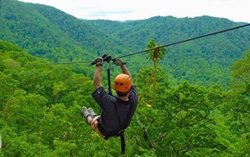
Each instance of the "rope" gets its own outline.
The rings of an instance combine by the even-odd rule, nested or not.
[[[89,64],[89,62],[83,61],[77,61],[75,62],[55,62],[51,64]]]
[[[115,58],[112,59],[115,59],[129,57],[135,55],[143,53],[154,50],[157,48],[162,48],[171,46],[176,45],[187,42],[203,38],[210,36],[211,36],[227,32],[238,29],[243,28],[249,26],[250,26],[249,22],[248,24],[245,24],[240,26],[234,27],[227,29],[211,33],[195,37],[179,41],[164,45],[160,46],[159,46],[152,48],[137,52],[128,54],[126,55],[119,56]],[[93,61],[77,61],[75,62],[55,62],[51,64],[88,64],[92,62]],[[1,7],[2,3],[1,5],[2,0],[0,0],[0,21],[1,19]]]
[[[179,41],[172,43],[156,47],[159,48],[167,47],[171,46],[187,42],[194,40],[200,39],[203,38],[210,36],[211,36],[227,32],[238,29],[245,27],[250,26],[250,24],[246,24],[239,26],[230,28],[228,29],[223,30],[207,34],[191,38],[180,41]],[[133,53],[117,57],[115,58],[123,58],[139,54],[147,52],[156,49],[154,48],[149,48],[151,49],[146,49],[146,50]]]
[[[233,27],[228,29],[222,30],[215,32],[199,36],[179,41],[164,45],[160,46],[159,46],[152,48],[137,52],[128,54],[126,55],[119,56],[113,59],[115,59],[129,57],[135,55],[143,53],[154,50],[154,49],[158,48],[162,48],[171,46],[180,44],[191,41],[207,37],[223,33],[238,29],[250,26],[249,22],[248,24],[241,25],[236,27]],[[81,61],[77,62],[58,62],[53,64],[84,64],[89,63],[91,62],[86,62]]]
[[[138,116],[135,114],[136,120],[139,125],[141,128],[143,132],[143,135],[144,139],[147,143],[150,148],[153,148],[153,146],[149,138],[147,129],[144,125],[140,120]]]

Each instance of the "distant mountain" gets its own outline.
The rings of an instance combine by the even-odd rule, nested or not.
[[[226,85],[229,81],[230,67],[235,60],[241,57],[244,51],[250,48],[250,33],[249,28],[245,28],[236,30],[222,34],[205,38],[166,48],[169,52],[163,62],[165,68],[173,74],[177,79],[189,80],[195,83],[205,83],[210,84],[211,82]],[[241,25],[243,23],[236,23],[223,18],[217,18],[206,16],[191,18],[177,18],[169,16],[167,17],[159,17],[154,17],[144,20],[128,21],[122,22],[103,20],[89,20],[88,23],[96,26],[102,30],[121,40],[136,52],[145,49],[146,44],[150,39],[154,39],[159,45],[163,45],[202,35],[222,30]]]
[[[105,53],[116,56],[144,50],[150,39],[154,39],[159,45],[163,45],[209,33],[229,28],[240,25],[242,23],[236,23],[226,19],[206,16],[191,18],[176,18],[171,16],[163,17],[158,16],[143,20],[126,21],[124,22],[105,20],[80,20],[57,9],[48,6],[21,2],[14,0],[2,0],[2,6],[0,18],[0,39],[14,43],[25,49],[34,55],[46,58],[52,61],[75,61],[90,60]],[[242,29],[178,45],[166,48],[168,52],[165,58],[160,65],[179,80],[188,80],[193,83],[209,85],[214,84],[226,85],[229,81],[230,71],[230,67],[234,61],[240,58],[246,49],[250,48],[250,28],[244,28]],[[129,63],[130,68],[135,71],[145,66],[146,62],[145,55],[139,55],[123,59]]]
[[[92,56],[92,57],[109,51],[111,52],[115,51],[120,52],[124,50],[121,43],[101,32],[99,30],[88,24],[55,8],[43,5],[20,2],[15,0],[3,0],[2,3],[1,18],[0,39],[10,41],[19,45],[27,50],[32,54],[44,57],[54,61],[79,59],[82,60],[87,57]]]
[[[193,37],[229,28],[239,25],[243,23],[237,23],[221,18],[217,18],[206,16],[199,17],[193,18],[177,18],[169,16],[167,17],[154,17],[144,20],[127,21],[123,22],[103,20],[84,20],[87,22],[98,27],[103,32],[110,34],[114,37],[118,38],[121,40],[135,51],[144,49],[147,43],[151,39],[155,39],[158,43],[162,45],[171,43]],[[205,39],[201,39],[193,42],[191,45],[195,44],[200,47],[210,43],[208,42],[216,40],[221,42],[218,46],[214,45],[213,47],[217,47],[222,43],[226,41],[233,44],[242,51],[247,47],[250,48],[249,44],[250,40],[249,34],[250,32],[246,29],[236,30],[228,33],[222,34]],[[235,45],[239,43],[241,45]]]

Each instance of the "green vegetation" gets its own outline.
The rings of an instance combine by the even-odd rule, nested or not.
[[[120,156],[120,141],[116,138],[112,138],[106,141],[102,139],[87,126],[81,117],[80,110],[83,105],[91,106],[98,112],[98,107],[91,97],[93,90],[93,68],[83,64],[53,64],[49,62],[91,61],[96,57],[106,53],[115,57],[149,48],[232,27],[240,25],[229,20],[204,16],[195,18],[154,17],[144,20],[122,22],[103,20],[80,20],[52,7],[41,5],[20,2],[15,0],[2,0],[2,7],[0,11],[0,136],[2,140],[2,148],[0,148],[0,157],[60,157],[64,156],[81,157],[89,156],[100,157]],[[178,157],[198,157],[202,156],[223,157],[248,157],[250,145],[250,75],[250,29],[245,28],[231,32],[175,46],[130,57],[124,59],[132,73],[140,97],[136,114],[126,132],[127,146],[126,156],[145,157],[159,157],[163,156]],[[120,70],[111,66],[112,77]],[[106,84],[105,70],[103,80]]]
[[[14,0],[2,0],[2,4],[0,20],[0,39],[15,43],[29,52],[33,55],[45,58],[54,62],[77,61],[92,61],[97,56],[101,56],[104,54],[109,54],[113,56],[118,56],[134,52],[140,51],[145,49],[147,44],[150,40],[154,40],[160,45],[166,44],[193,37],[229,28],[240,25],[240,23],[236,23],[222,18],[217,18],[205,16],[193,18],[154,17],[144,20],[127,21],[123,22],[103,20],[80,20],[61,11],[52,7],[41,5],[21,2]],[[208,86],[213,84],[222,85],[227,88],[230,81],[230,67],[234,61],[242,57],[242,53],[250,48],[250,29],[245,28],[223,34],[166,48],[168,53],[162,62],[163,67],[174,76],[177,80],[182,81],[187,80],[193,84],[204,85]],[[126,59],[133,65],[131,66],[133,72],[139,71],[140,67],[134,65],[139,62],[143,61],[147,54]]]
[[[238,30],[215,36],[190,42],[183,44],[170,47],[167,48],[168,53],[162,63],[163,67],[169,71],[173,76],[179,80],[188,80],[193,83],[203,85],[209,85],[216,84],[226,86],[228,86],[230,78],[230,67],[233,63],[236,60],[242,56],[242,52],[250,48],[250,34],[249,29],[245,28],[245,29]],[[118,22],[114,21],[98,20],[86,21],[96,26],[105,32],[107,32],[117,38],[121,39],[128,47],[132,48],[135,52],[143,50],[149,41],[153,38],[159,45],[163,45],[198,36],[229,28],[240,25],[239,23],[235,23],[226,19],[216,18],[205,16],[194,18],[177,18],[169,16],[170,17],[153,17],[145,20]]]
[[[245,57],[241,60],[239,60],[233,65],[232,70],[232,87],[234,90],[246,95],[250,96],[250,51],[246,52]]]
[[[0,42],[0,78],[1,82],[0,97],[0,134],[2,138],[3,146],[0,152],[0,156],[23,156],[27,157],[42,156],[51,156],[55,157],[68,156],[119,156],[120,151],[119,140],[114,138],[105,141],[92,131],[84,122],[80,114],[80,107],[87,104],[97,109],[97,105],[93,101],[90,94],[93,90],[92,80],[84,75],[74,72],[77,67],[73,67],[62,65],[53,65],[40,59],[31,56],[20,48],[5,42]],[[249,156],[249,121],[250,101],[249,96],[244,93],[232,92],[226,92],[216,86],[207,88],[185,82],[177,85],[172,85],[173,80],[163,69],[157,68],[157,83],[154,92],[157,97],[153,103],[152,98],[152,86],[153,82],[150,74],[153,70],[152,67],[142,69],[135,79],[140,97],[138,109],[130,127],[127,130],[127,156],[134,156],[221,156]],[[146,127],[149,139],[144,139],[143,132],[137,120],[138,120]],[[247,63],[248,55],[247,57],[236,63],[234,67],[244,67],[244,63]],[[236,79],[238,74],[232,74]],[[84,72],[85,67],[81,67]]]
[[[107,35],[102,33],[98,30],[78,19],[52,7],[35,4],[25,3],[14,0],[2,0],[1,16],[0,39],[10,41],[17,44],[28,51],[32,54],[38,56],[43,57],[55,62],[64,61],[88,60],[89,58],[93,59],[97,55],[110,52],[121,52],[123,49],[120,43],[111,38]]]

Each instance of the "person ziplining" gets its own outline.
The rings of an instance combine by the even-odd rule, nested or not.
[[[137,105],[138,98],[137,93],[135,88],[132,84],[132,77],[125,65],[120,59],[121,58],[128,57],[139,54],[162,48],[180,44],[199,39],[215,35],[250,26],[250,24],[245,24],[240,26],[239,26],[215,32],[187,39],[156,47],[141,51],[120,56],[115,59],[111,59],[111,56],[105,55],[96,59],[92,64],[96,65],[94,76],[94,82],[95,90],[92,95],[92,96],[100,107],[101,109],[101,115],[99,116],[94,112],[92,108],[83,107],[81,112],[87,124],[91,126],[92,129],[105,139],[107,139],[110,137],[114,137],[121,136],[121,142],[122,154],[125,154],[125,144],[124,131],[129,125],[136,109]],[[112,96],[110,82],[110,75],[109,62],[112,60],[114,64],[120,66],[123,73],[116,76],[114,83],[114,89],[118,96]],[[108,64],[108,77],[109,93],[106,92],[103,87],[101,82],[102,66],[105,60]],[[61,64],[70,64],[75,63],[79,64],[84,62],[67,62]]]
[[[98,116],[93,110],[92,108],[88,108],[85,106],[83,106],[81,111],[86,123],[91,126],[91,128],[103,138],[107,139],[110,137],[115,137],[120,136],[122,144],[125,150],[124,131],[129,125],[131,121],[137,106],[138,97],[137,92],[132,82],[132,77],[130,73],[126,67],[124,62],[119,59],[114,59],[112,60],[114,64],[120,66],[121,70],[122,70],[122,74],[117,75],[114,80],[114,84],[113,87],[116,92],[117,96],[112,96],[111,90],[109,84],[109,93],[107,93],[102,85],[102,67],[105,60],[109,63],[111,58],[107,61],[106,56],[97,58],[94,62],[96,66],[94,74],[94,81],[93,79],[95,89],[92,96],[97,103],[101,109],[101,115]],[[110,72],[108,70],[108,75],[109,76]],[[109,81],[110,83],[110,78],[108,77]]]

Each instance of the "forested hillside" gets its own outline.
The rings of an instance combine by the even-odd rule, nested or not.
[[[92,57],[100,54],[118,52],[125,51],[121,44],[114,39],[96,29],[82,21],[59,10],[52,7],[37,4],[25,3],[14,0],[2,0],[1,14],[0,39],[13,42],[19,45],[34,55],[46,58],[52,61],[56,61],[88,60]]]
[[[167,48],[167,54],[162,63],[164,68],[174,75],[174,77],[180,80],[188,80],[193,83],[204,84],[212,84],[229,85],[230,67],[234,61],[242,56],[243,52],[250,48],[250,32],[248,28],[238,30],[202,39],[197,40],[183,44],[170,47]],[[95,25],[103,31],[108,33],[122,40],[127,46],[132,48],[134,52],[144,50],[149,40],[153,39],[160,45],[164,45],[210,33],[229,28],[240,25],[241,24],[230,21],[226,19],[210,17],[206,16],[193,18],[177,18],[169,16],[170,17],[155,17],[144,20],[119,22],[115,21],[99,20],[95,20],[85,21]]]
[[[206,16],[193,18],[157,17],[153,17],[145,20],[125,21],[125,22],[101,20],[81,20],[52,7],[37,4],[25,3],[14,0],[2,0],[1,14],[0,19],[0,39],[15,43],[29,52],[33,55],[42,57],[54,62],[71,61],[92,61],[96,56],[100,56],[104,54],[110,54],[114,57],[134,52],[140,51],[145,49],[148,42],[153,38],[158,45],[162,45],[197,36],[229,28],[240,25],[240,23],[233,22],[226,19],[210,17]],[[216,84],[221,85],[228,89],[230,77],[230,67],[234,61],[242,57],[243,52],[250,48],[250,29],[246,28],[223,34],[167,48],[167,55],[160,65],[167,71],[173,75],[178,81],[187,80],[192,83],[204,85],[211,85]],[[143,54],[138,56],[126,58],[126,62],[130,63],[133,72],[137,72],[141,69],[141,65],[148,64],[147,60]]]
[[[120,156],[119,138],[112,138],[106,141],[97,136],[84,122],[80,113],[81,106],[86,105],[97,110],[97,106],[91,97],[93,89],[92,80],[84,74],[87,67],[83,66],[55,65],[33,56],[18,47],[6,42],[0,41],[0,133],[2,145],[0,149],[0,156],[41,157],[55,157],[70,156],[74,157],[93,156],[99,157],[112,156]],[[250,109],[249,90],[249,56],[250,52],[246,52],[245,57],[234,64],[232,71],[232,91],[225,92],[219,86],[205,87],[191,84],[187,82],[180,83],[174,86],[170,84],[171,78],[162,68],[157,67],[157,79],[153,88],[152,74],[153,69],[150,65],[144,68],[134,77],[140,97],[137,112],[126,132],[127,146],[126,156],[146,157],[171,156],[179,157],[208,156],[220,157],[229,156],[247,157],[250,153],[249,114]],[[81,72],[76,70],[80,68]]]

